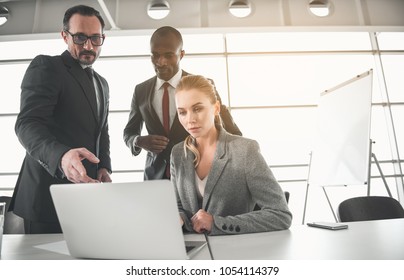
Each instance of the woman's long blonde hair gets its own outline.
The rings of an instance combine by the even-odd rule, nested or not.
[[[200,75],[189,75],[183,77],[180,81],[176,88],[176,92],[186,90],[196,89],[207,96],[211,102],[211,104],[216,104],[217,100],[217,93],[215,88],[211,81],[204,77]],[[194,154],[195,158],[193,162],[195,169],[199,165],[200,159],[200,154],[197,147],[196,139],[189,134],[184,141],[184,151],[187,156],[187,150],[190,150]],[[220,115],[215,115],[215,125],[218,129],[222,124],[221,120]]]

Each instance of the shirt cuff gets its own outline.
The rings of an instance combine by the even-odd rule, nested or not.
[[[59,179],[63,179],[66,178],[66,177],[61,166],[61,164],[60,162],[56,171],[56,175]]]
[[[133,147],[135,148],[139,148],[141,147],[137,146],[137,142],[138,138],[140,135],[138,135],[134,138],[133,143]]]

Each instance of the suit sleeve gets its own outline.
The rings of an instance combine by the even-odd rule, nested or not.
[[[29,155],[33,158],[53,176],[57,175],[60,160],[63,154],[71,149],[58,141],[51,131],[57,126],[52,115],[57,105],[62,83],[58,77],[57,67],[45,56],[37,56],[31,63],[28,68],[23,79],[21,87],[21,93],[20,112],[17,118],[15,126],[15,131],[19,140]]]
[[[140,136],[143,126],[143,118],[139,108],[139,105],[137,101],[136,95],[138,88],[138,86],[136,86],[132,99],[131,106],[131,110],[129,116],[128,122],[125,128],[124,129],[124,136],[123,136],[125,144],[129,147],[133,155],[136,156],[140,154],[142,148],[134,147],[133,143],[136,136]]]
[[[264,232],[268,231],[283,230],[290,227],[292,219],[292,215],[287,204],[282,190],[268,166],[265,160],[259,150],[259,144],[255,141],[249,141],[245,148],[246,154],[239,158],[241,166],[244,166],[246,182],[253,201],[262,209],[259,210],[233,216],[214,216],[214,225],[211,234],[216,235],[224,234]],[[225,200],[230,203],[232,195],[236,195],[235,193],[231,193],[229,188],[229,193]],[[228,225],[237,225],[236,231],[232,230],[229,226],[225,229],[223,227],[224,224]]]
[[[221,107],[220,114],[222,121],[223,128],[228,132],[235,135],[239,135],[242,136],[242,133],[234,121],[228,109],[225,105],[223,105],[219,94],[215,86],[214,81],[210,79],[210,80],[214,87],[216,93],[217,99],[220,103]]]

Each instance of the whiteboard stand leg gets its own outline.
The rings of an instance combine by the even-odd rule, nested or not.
[[[312,152],[310,152],[309,166],[308,173],[306,189],[306,191],[304,205],[303,213],[302,224],[303,226],[305,223],[305,219],[307,204],[308,195],[309,185],[310,173],[312,157]]]
[[[384,175],[382,171],[379,163],[374,153],[372,153],[372,155],[374,159],[381,176],[382,179],[386,189],[389,196],[392,197],[392,195],[387,183],[387,182]]]
[[[372,155],[373,155],[372,150],[372,144],[374,143],[371,138],[370,140],[369,149],[368,170],[367,187],[367,196],[370,196],[371,177],[371,171]]]
[[[370,196],[371,176],[371,168],[372,158],[373,158],[375,162],[382,179],[387,192],[390,197],[392,197],[392,195],[387,183],[387,182],[381,168],[379,163],[375,155],[372,151],[372,146],[375,142],[370,139],[369,152],[369,162],[368,171],[367,190],[367,196]]]
[[[302,221],[302,225],[306,224],[305,223],[305,219],[307,204],[308,193],[309,187],[309,183],[307,183],[306,190],[304,205],[303,216]]]
[[[338,223],[339,222],[335,213],[334,212],[333,208],[328,196],[324,186],[322,187],[327,200],[330,207],[332,213],[336,222]]]

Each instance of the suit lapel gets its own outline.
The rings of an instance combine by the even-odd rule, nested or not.
[[[98,73],[94,72],[94,78],[96,82],[102,98],[101,99],[101,104],[99,104],[100,108],[100,114],[99,121],[100,127],[102,127],[106,120],[108,108],[108,98],[106,90],[107,86],[102,83]]]
[[[174,120],[170,129],[170,139],[174,139],[175,137],[173,136],[178,135],[183,135],[185,130],[184,128],[179,121],[177,113],[176,114]],[[186,134],[188,134],[187,132]]]
[[[193,164],[194,157],[193,155],[189,150],[186,157],[184,157],[184,164],[180,165],[183,167],[185,176],[184,175],[185,180],[182,182],[184,185],[184,189],[189,191],[188,195],[191,199],[190,204],[192,209],[192,213],[196,213],[199,209],[197,190],[196,189],[195,173],[194,162]]]
[[[98,121],[96,94],[93,87],[92,87],[87,75],[78,62],[73,58],[71,56],[69,52],[65,51],[62,55],[63,62],[67,66],[67,70],[77,81],[83,90],[83,92],[89,104],[94,117]]]
[[[157,78],[157,76],[154,77],[149,85],[148,89],[147,102],[148,109],[153,123],[158,124],[158,129],[161,135],[165,135],[165,131],[163,125],[160,120],[153,106],[153,100],[155,96],[155,90]]]
[[[221,129],[220,132],[218,141],[216,151],[206,184],[203,202],[202,208],[206,211],[208,208],[211,197],[219,179],[226,165],[228,158],[226,152],[226,135],[223,129]]]
[[[170,129],[169,137],[170,139],[175,138],[174,135],[179,135],[179,133],[183,134],[183,132],[180,132],[185,130],[181,124],[178,118],[178,114],[176,111],[174,119],[172,123],[172,125]],[[183,70],[182,71],[182,77],[189,75],[189,73],[188,73]],[[161,125],[162,129],[163,132],[164,130],[164,129],[163,125]]]

